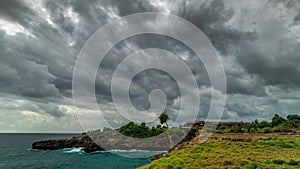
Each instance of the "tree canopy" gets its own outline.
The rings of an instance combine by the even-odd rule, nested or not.
[[[167,113],[165,112],[163,112],[159,117],[161,125],[162,124],[166,123],[167,128],[168,127],[168,123],[167,122],[169,119],[169,117]]]
[[[160,134],[167,130],[167,128],[163,127],[160,126],[162,125],[158,125],[155,127],[149,128],[145,123],[137,124],[133,122],[129,122],[129,123],[123,126],[116,130],[120,133],[127,136],[139,138],[145,138],[155,136]]]

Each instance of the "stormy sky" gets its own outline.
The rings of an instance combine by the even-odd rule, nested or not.
[[[79,109],[73,106],[72,97],[72,80],[75,63],[80,51],[85,43],[93,33],[106,24],[126,15],[143,12],[161,12],[182,17],[198,27],[210,39],[222,61],[226,75],[227,85],[227,99],[222,121],[235,121],[270,120],[275,113],[285,116],[289,114],[299,114],[300,102],[300,2],[296,0],[253,0],[249,1],[231,0],[175,0],[148,0],[106,0],[97,1],[67,0],[56,1],[48,0],[0,0],[0,132],[79,132],[83,130],[77,118],[76,112],[82,114],[102,114],[112,126],[119,126],[129,121],[116,112],[111,94],[111,85],[112,75],[121,61],[136,50],[151,48],[158,48],[170,51],[181,58],[188,65],[195,76],[198,84],[201,101],[197,119],[202,121],[206,118],[210,104],[211,96],[211,86],[208,74],[203,64],[189,47],[177,40],[163,35],[147,34],[134,36],[123,40],[114,46],[106,55],[99,67],[95,82],[95,93],[100,110],[96,112],[88,108],[89,103],[83,102],[83,106]],[[166,72],[154,69],[149,69],[141,72],[135,76],[131,83],[129,92],[132,104],[139,110],[146,110],[150,107],[149,102],[149,93],[155,89],[161,89],[167,98],[166,111],[171,117],[170,124],[175,120],[180,108],[181,94],[175,80]],[[136,60],[131,66],[142,64],[143,60]],[[87,118],[85,123],[92,123],[96,120]]]

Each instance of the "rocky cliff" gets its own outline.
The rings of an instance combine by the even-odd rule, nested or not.
[[[70,148],[75,147],[77,148],[82,147],[85,153],[91,153],[97,151],[117,149],[129,150],[132,149],[150,150],[157,151],[163,151],[168,150],[175,146],[183,140],[186,141],[196,136],[195,135],[194,131],[190,131],[187,135],[183,130],[179,132],[177,130],[164,132],[164,133],[154,137],[146,138],[134,138],[122,135],[113,130],[102,131],[94,132],[67,139],[55,140],[38,141],[33,143],[32,146],[33,149],[50,150],[65,148]]]
[[[74,148],[72,147],[78,148],[82,147],[84,151],[84,152],[89,153],[97,151],[102,151],[103,149],[91,140],[91,138],[86,134],[82,134],[82,135],[75,137],[67,139],[55,140],[38,141],[33,143],[32,146],[33,149],[48,150],[54,150],[64,148]]]

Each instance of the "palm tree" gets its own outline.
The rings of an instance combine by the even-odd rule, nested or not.
[[[163,112],[159,117],[161,125],[162,124],[166,123],[167,129],[168,127],[168,123],[167,122],[169,119],[169,117],[167,113],[165,112]]]
[[[168,123],[166,122],[170,119],[167,113],[165,112],[164,112],[159,116],[160,122],[162,125],[164,124],[165,122],[168,129]],[[170,145],[170,148],[174,146],[175,145],[173,141],[171,136],[170,135],[169,131],[166,131],[166,133],[168,137]]]

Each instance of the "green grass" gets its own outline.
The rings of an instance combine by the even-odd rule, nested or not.
[[[300,168],[300,138],[280,138],[268,138],[250,142],[207,142],[177,151],[173,151],[162,158],[140,168],[163,168],[161,169],[170,168],[208,168],[245,168],[249,169],[268,168],[285,168],[287,169]]]

